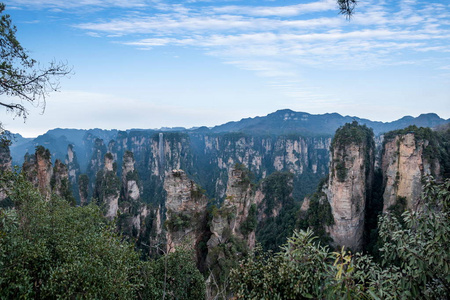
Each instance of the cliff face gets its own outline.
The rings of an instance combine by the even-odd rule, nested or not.
[[[135,170],[135,162],[133,152],[127,151],[124,155],[122,165],[122,184],[124,192],[124,200],[126,201],[135,202],[139,201],[140,195],[140,189],[138,183],[138,176]]]
[[[49,150],[41,146],[38,146],[34,155],[26,155],[22,168],[22,172],[24,172],[27,179],[34,184],[34,186],[38,188],[42,195],[46,197],[50,197],[51,191],[51,180],[53,173],[53,169],[51,161],[51,156]]]
[[[79,164],[78,163],[76,154],[74,151],[73,145],[69,144],[71,145],[68,145],[67,154],[67,155],[65,162],[66,166],[67,164],[68,171],[68,175],[72,184],[76,184],[78,176],[79,176],[80,172]]]
[[[120,190],[120,182],[116,174],[115,165],[113,160],[113,156],[109,153],[107,153],[104,158],[103,169],[97,173],[95,186],[94,193],[94,197],[98,200],[101,205],[104,205],[105,212],[105,216],[110,219],[114,218],[117,214],[119,202]]]
[[[206,213],[207,199],[199,187],[191,180],[187,176],[183,170],[172,170],[166,177],[164,184],[164,188],[167,194],[165,205],[166,211],[166,224],[167,229],[166,238],[166,252],[174,252],[176,247],[185,243],[194,247],[198,244],[205,230],[206,220]]]
[[[385,141],[382,159],[382,169],[384,177],[384,189],[383,198],[384,200],[383,211],[385,211],[390,207],[400,202],[401,205],[405,205],[404,209],[417,210],[420,205],[419,201],[422,191],[422,177],[426,175],[431,175],[438,176],[440,172],[440,167],[437,159],[427,158],[425,154],[425,150],[429,145],[429,141],[424,139],[417,138],[414,132],[403,134],[399,134]]]
[[[194,166],[200,166],[212,175],[204,179],[200,183],[209,191],[214,190],[214,197],[223,199],[226,193],[229,170],[237,163],[244,165],[247,169],[255,175],[256,179],[261,179],[276,171],[289,171],[296,177],[306,174],[317,174],[317,178],[324,175],[328,172],[328,150],[331,139],[327,138],[306,138],[294,135],[289,136],[267,137],[249,136],[244,134],[234,133],[214,136],[200,135],[190,137],[197,148],[203,149],[203,153],[195,161]],[[214,183],[214,187],[206,179],[213,177],[218,178]]]
[[[11,157],[9,145],[8,146],[9,143],[5,141],[1,141],[0,139],[0,172],[7,170],[11,170],[12,159]]]
[[[355,251],[361,250],[363,239],[365,209],[366,205],[366,198],[370,192],[373,178],[374,154],[373,134],[365,127],[360,126],[356,124],[347,124],[336,132],[333,143],[330,166],[330,174],[326,194],[331,207],[332,213],[334,220],[334,225],[329,227],[329,233],[335,244],[348,247]]]
[[[132,152],[126,151],[123,157],[122,162],[121,196],[119,204],[120,214],[120,221],[119,225],[121,228],[122,232],[130,236],[139,236],[142,234],[141,230],[142,226],[145,222],[145,218],[150,214],[149,208],[143,203],[141,203],[140,198],[139,177],[135,169],[135,164],[134,157]]]
[[[57,158],[53,167],[51,161],[51,155],[48,149],[41,146],[37,146],[35,155],[26,155],[24,161],[22,168],[22,171],[29,182],[30,181],[36,187],[37,187],[43,196],[49,198],[52,193],[57,195],[67,200],[72,204],[75,204],[75,200],[69,179],[68,167]]]
[[[165,132],[161,133],[139,131],[135,132],[119,132],[115,141],[108,144],[113,157],[117,158],[117,165],[122,165],[121,159],[126,151],[134,152],[135,166],[142,183],[141,198],[145,195],[143,201],[156,204],[164,204],[164,186],[165,175],[175,169],[183,169],[187,174],[195,176],[197,182],[207,190],[208,196],[223,200],[226,194],[229,170],[237,163],[241,163],[260,179],[277,170],[288,170],[294,173],[296,177],[306,174],[313,174],[318,178],[328,172],[328,148],[330,144],[330,138],[305,138],[297,136],[262,137],[239,134],[210,134]],[[89,166],[88,173],[102,165],[98,158],[102,151],[103,147],[97,139],[93,147],[93,153]]]
[[[64,164],[57,158],[54,165],[53,172],[51,180],[51,186],[52,192],[61,197],[65,198],[70,201],[75,200],[73,196],[73,192],[70,186],[68,167]]]
[[[210,222],[210,228],[211,236],[207,243],[209,252],[215,247],[222,243],[226,243],[231,236],[244,240],[248,248],[253,248],[255,244],[256,212],[255,195],[246,171],[238,168],[232,168],[229,173],[226,194],[223,204],[219,209],[214,209],[212,213],[212,218]]]
[[[9,146],[9,142],[0,140],[0,174],[5,171],[9,171],[11,170],[11,166],[12,158],[11,158]],[[3,189],[2,185],[0,185],[0,201],[4,200],[7,197],[6,190]]]
[[[103,140],[98,138],[95,138],[91,149],[92,153],[87,167],[86,173],[89,177],[89,181],[93,184],[95,183],[95,179],[99,171],[103,170],[104,164],[104,157],[107,151],[106,152],[106,147],[104,144]]]

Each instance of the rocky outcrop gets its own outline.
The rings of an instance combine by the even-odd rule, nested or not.
[[[86,174],[88,175],[90,183],[94,184],[96,176],[99,171],[103,170],[104,164],[104,157],[107,152],[103,140],[98,138],[95,138],[92,148],[92,154],[87,167]]]
[[[210,222],[210,228],[211,236],[207,243],[210,250],[222,243],[226,243],[231,236],[244,240],[247,245],[250,249],[254,247],[255,243],[255,232],[257,219],[256,212],[255,195],[250,181],[248,177],[248,171],[244,170],[241,166],[235,167],[229,170],[229,172],[226,196],[221,207],[212,211],[212,218]]]
[[[440,172],[439,160],[426,155],[427,148],[431,146],[429,140],[418,137],[414,131],[402,132],[386,138],[384,145],[384,149],[382,159],[382,166],[384,186],[383,201],[384,199],[383,211],[387,210],[398,203],[403,209],[416,210],[420,207],[420,199],[423,187],[422,182],[422,177],[428,175],[439,176]]]
[[[140,197],[139,178],[137,171],[135,169],[135,162],[133,153],[129,151],[126,151],[123,157],[122,166],[122,181],[123,193],[124,201],[133,202],[138,202]]]
[[[10,171],[11,169],[11,163],[12,159],[10,153],[9,145],[9,141],[0,139],[0,174],[6,171]],[[3,188],[3,184],[0,184],[0,201],[3,201],[7,196],[7,190]]]
[[[165,225],[167,230],[166,235],[166,252],[174,252],[176,247],[185,243],[195,248],[205,231],[206,221],[206,213],[207,199],[200,187],[193,181],[189,179],[183,170],[173,170],[166,175],[166,179],[164,184],[164,188],[167,194],[165,205],[166,211],[166,218]]]
[[[51,180],[51,189],[53,193],[59,196],[64,198],[73,204],[75,204],[75,198],[74,198],[69,179],[68,167],[64,164],[58,159],[56,159]]]
[[[69,201],[70,203],[75,204],[75,200],[69,179],[68,167],[57,158],[53,167],[52,163],[50,151],[41,146],[38,146],[34,155],[26,154],[22,168],[22,171],[27,179],[29,181],[37,188],[44,197],[49,198],[51,194],[55,194]]]
[[[9,141],[3,140],[0,139],[0,172],[7,170],[11,170],[11,164],[12,160],[9,145]]]
[[[32,182],[34,186],[38,188],[41,194],[45,197],[50,197],[51,193],[51,180],[53,173],[53,169],[51,161],[51,156],[49,150],[41,146],[38,146],[34,155],[25,154],[24,163],[22,167],[22,171],[25,175],[28,181]]]
[[[96,182],[94,193],[94,198],[96,198],[100,204],[104,206],[104,213],[106,217],[110,219],[114,218],[117,214],[119,206],[120,188],[120,182],[116,174],[116,165],[113,160],[113,156],[109,153],[106,153],[104,157],[103,169],[97,173]]]
[[[80,174],[80,175],[78,178],[78,190],[80,202],[80,205],[83,206],[87,204],[88,203],[89,189],[89,177],[85,174]]]
[[[74,146],[70,143],[67,148],[67,155],[65,160],[65,164],[67,165],[68,172],[68,176],[70,183],[72,187],[73,195],[75,196],[77,195],[79,190],[78,185],[78,179],[81,173],[80,168],[78,161],[77,156],[74,150]],[[75,197],[78,198],[80,197]]]
[[[150,214],[148,207],[143,203],[141,203],[140,198],[139,177],[134,167],[135,163],[133,153],[129,151],[126,151],[123,157],[122,162],[121,195],[119,203],[120,215],[119,227],[124,234],[136,237],[141,234],[141,229],[145,219]]]
[[[374,150],[373,133],[366,127],[352,123],[344,126],[337,131],[333,140],[331,151],[330,173],[326,193],[331,209],[334,220],[334,224],[327,229],[336,246],[345,246],[355,251],[361,250],[363,239],[366,198],[370,193],[372,185],[374,160]]]

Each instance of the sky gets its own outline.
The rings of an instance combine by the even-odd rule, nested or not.
[[[335,0],[305,0],[291,1],[191,0],[181,1],[147,0],[11,0],[5,2],[6,9],[17,28],[17,37],[30,56],[46,66],[50,61],[66,62],[74,71],[60,82],[60,90],[47,96],[45,108],[28,105],[29,115],[26,121],[0,110],[0,120],[6,129],[32,138],[53,128],[92,128],[115,129],[212,126],[249,117],[263,116],[280,109],[290,109],[314,114],[337,113],[380,121],[393,121],[406,115],[417,116],[423,113],[433,112],[446,119],[450,118],[450,2],[446,0],[360,0],[350,21],[340,14]]]

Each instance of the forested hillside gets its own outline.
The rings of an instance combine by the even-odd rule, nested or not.
[[[447,203],[450,199],[447,164],[449,153],[448,129],[433,130],[414,126],[384,134],[383,142],[376,147],[373,132],[366,126],[353,122],[340,127],[333,138],[305,138],[300,136],[256,137],[243,134],[203,135],[170,132],[154,134],[118,132],[120,139],[110,141],[107,146],[99,137],[92,140],[92,155],[86,174],[81,173],[74,147],[70,144],[66,159],[67,167],[58,160],[52,163],[51,152],[39,145],[34,154],[28,154],[20,173],[11,172],[11,160],[7,143],[2,149],[2,215],[4,222],[2,243],[15,254],[8,250],[2,265],[10,266],[21,256],[34,234],[42,235],[42,249],[32,257],[49,262],[48,271],[36,272],[31,266],[36,263],[23,261],[24,279],[6,290],[10,294],[20,290],[39,299],[58,292],[65,279],[73,283],[72,293],[87,298],[109,292],[108,284],[86,288],[70,276],[82,276],[78,260],[85,255],[83,243],[91,234],[99,245],[98,265],[104,265],[102,247],[115,251],[113,246],[106,246],[101,235],[114,236],[124,253],[108,254],[108,259],[117,256],[117,272],[123,272],[125,287],[115,286],[114,296],[127,298],[132,294],[143,298],[158,299],[162,295],[185,294],[183,299],[214,298],[266,298],[295,299],[299,297],[326,298],[332,295],[355,298],[395,298],[399,296],[441,298],[447,293],[449,254],[443,244],[449,237]],[[191,261],[186,270],[169,276],[170,270],[180,264],[181,259]],[[189,272],[192,284],[180,284],[182,272]],[[65,230],[69,230],[60,245],[53,240]],[[79,229],[68,229],[75,223],[93,224]],[[4,282],[11,281],[19,275],[11,270]],[[63,253],[72,246],[73,258]],[[96,274],[106,282],[114,279]],[[394,251],[401,243],[402,251]],[[73,190],[79,200],[74,202]],[[439,275],[437,270],[444,270],[444,275]],[[430,225],[433,230],[423,233]]]

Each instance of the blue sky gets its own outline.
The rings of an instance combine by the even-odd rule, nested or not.
[[[445,118],[450,118],[450,1],[401,0],[395,1],[359,0],[354,17],[349,21],[339,14],[335,0],[238,1],[190,0],[185,1],[111,0],[12,0],[6,2],[7,10],[18,29],[18,38],[33,58],[43,63],[53,60],[67,61],[75,73],[61,81],[61,92],[51,94],[47,100],[45,112],[30,107],[30,115],[26,122],[2,111],[1,120],[6,129],[28,136],[35,136],[53,128],[102,128],[107,129],[211,126],[246,117],[260,116],[285,108],[312,113],[335,112],[383,121],[391,121],[406,115],[416,116],[422,113],[434,112]]]

